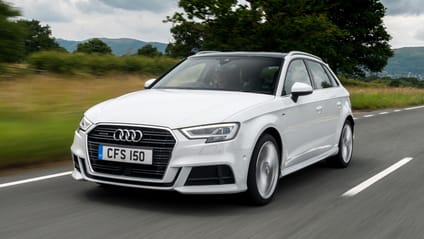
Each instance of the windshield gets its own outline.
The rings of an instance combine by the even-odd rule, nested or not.
[[[274,57],[232,56],[222,56],[216,57],[207,56],[203,57],[192,57],[183,62],[162,78],[152,87],[156,89],[188,89],[237,91],[270,94],[274,94],[276,86],[278,82],[278,78],[283,59]]]

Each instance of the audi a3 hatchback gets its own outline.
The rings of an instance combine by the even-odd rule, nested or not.
[[[158,79],[149,80],[145,84],[145,89],[103,102],[86,111],[77,129],[71,149],[74,163],[73,177],[77,180],[82,180],[105,184],[161,190],[173,190],[188,194],[219,194],[244,192],[255,204],[266,204],[272,199],[278,185],[279,178],[322,160],[326,159],[335,166],[347,167],[352,157],[354,123],[352,115],[349,94],[329,67],[319,57],[301,52],[280,53],[238,52],[201,52],[184,60]]]

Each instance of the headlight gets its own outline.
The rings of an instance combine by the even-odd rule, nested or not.
[[[181,132],[189,139],[206,139],[206,143],[209,143],[229,140],[234,139],[237,134],[239,127],[239,123],[222,123],[224,124],[219,124],[199,126],[181,129]]]
[[[79,130],[84,131],[86,131],[93,123],[90,121],[84,116],[81,120],[79,124]]]

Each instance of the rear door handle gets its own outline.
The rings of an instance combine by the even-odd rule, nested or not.
[[[336,104],[339,110],[340,109],[342,108],[342,104],[339,100]]]
[[[322,106],[317,106],[316,109],[317,113],[320,114],[322,112],[323,108]]]

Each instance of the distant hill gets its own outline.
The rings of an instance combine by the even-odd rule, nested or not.
[[[167,44],[158,42],[147,42],[139,40],[126,38],[115,39],[105,38],[98,38],[111,47],[113,54],[117,55],[121,55],[136,54],[137,50],[147,44],[150,44],[157,48],[160,52],[164,53],[167,46]],[[64,47],[67,51],[72,52],[76,49],[78,44],[90,40],[78,41],[69,40],[61,39],[56,39],[56,41],[60,46]]]
[[[383,72],[383,75],[394,77],[415,77],[420,79],[424,79],[424,47],[406,47],[404,48],[394,49],[395,55],[387,61],[388,63]]]

